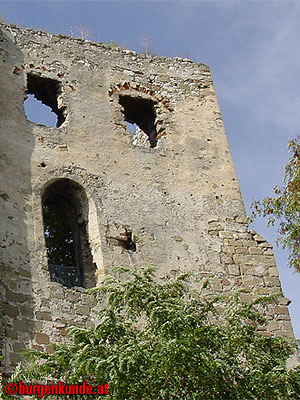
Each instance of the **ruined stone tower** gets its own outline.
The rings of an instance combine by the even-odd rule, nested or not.
[[[12,26],[3,25],[1,34],[0,87],[1,186],[0,191],[1,217],[1,346],[4,357],[2,370],[7,375],[20,359],[20,352],[25,346],[48,350],[50,342],[63,340],[68,325],[88,326],[94,322],[95,305],[85,289],[97,285],[114,266],[129,265],[136,269],[152,263],[158,267],[160,276],[172,276],[179,270],[195,270],[202,276],[211,276],[211,290],[226,291],[243,286],[246,291],[243,295],[246,300],[257,294],[282,293],[271,246],[259,235],[248,232],[245,213],[210,73],[208,66],[179,58],[170,59],[138,54],[106,45]],[[57,127],[46,126],[27,121],[22,103],[29,93],[51,108],[57,116]],[[268,331],[289,336],[293,335],[287,307],[287,299],[281,297],[280,303],[270,309]]]

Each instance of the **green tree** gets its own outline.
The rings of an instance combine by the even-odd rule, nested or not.
[[[100,322],[95,328],[85,329],[73,327],[68,330],[69,342],[65,344],[56,344],[52,354],[35,351],[28,352],[28,359],[14,379],[30,382],[62,381],[71,385],[84,381],[94,386],[108,382],[109,400],[239,400],[244,399],[271,400],[300,399],[300,367],[287,371],[286,361],[295,350],[295,343],[281,337],[262,335],[260,329],[266,322],[257,308],[264,309],[267,298],[262,298],[247,304],[241,303],[237,294],[226,300],[227,307],[222,298],[204,299],[200,291],[192,289],[194,285],[187,273],[175,279],[157,283],[154,277],[154,268],[147,268],[138,273],[126,268],[119,268],[114,276],[107,277],[102,287],[94,290],[94,295],[105,297],[105,303],[100,312]],[[60,400],[73,397],[59,396]],[[95,394],[94,399],[104,398]]]
[[[74,229],[72,226],[72,221],[63,208],[44,205],[43,207],[44,229],[48,260],[50,264],[70,266],[76,266],[75,246],[74,239]]]
[[[290,266],[295,268],[296,271],[300,272],[300,135],[297,138],[289,142],[289,149],[291,156],[288,163],[285,168],[282,188],[274,187],[273,190],[275,196],[265,198],[252,204],[253,212],[253,216],[261,215],[268,218],[268,225],[274,225],[275,221],[279,221],[279,236],[278,241],[283,248],[288,248],[290,253],[289,258],[289,262]]]

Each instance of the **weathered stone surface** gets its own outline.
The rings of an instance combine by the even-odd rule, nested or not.
[[[50,321],[52,320],[52,316],[50,312],[43,312],[40,311],[36,312],[36,319],[39,320],[43,320]]]
[[[260,255],[261,254],[266,254],[264,253],[263,253],[262,249],[258,247],[249,247],[249,253],[252,254]]]
[[[279,273],[278,275],[278,271],[276,267],[274,265],[273,267],[269,267],[268,270],[269,276],[274,277],[278,277]]]
[[[49,342],[49,336],[43,333],[39,332],[37,334],[36,332],[35,339],[38,344],[48,344]]]
[[[18,335],[17,331],[10,329],[7,328],[5,331],[5,336],[12,339],[18,339]]]
[[[239,276],[240,274],[240,268],[237,266],[233,264],[228,266],[229,273],[230,275],[234,275]]]
[[[76,304],[75,307],[75,313],[79,315],[86,315],[86,316],[90,315],[90,308],[87,306]]]
[[[7,305],[3,305],[3,310],[4,314],[10,317],[14,317],[13,318],[19,315],[19,311],[17,307],[15,306]]]
[[[184,269],[194,270],[201,277],[211,277],[210,295],[217,292],[230,293],[237,287],[245,289],[244,298],[248,301],[258,294],[281,292],[271,246],[255,232],[247,233],[247,221],[209,69],[205,65],[178,58],[171,59],[136,54],[126,50],[108,48],[104,45],[1,24],[0,81],[0,119],[1,125],[0,148],[3,171],[0,192],[1,217],[0,234],[2,246],[1,273],[3,321],[7,334],[1,346],[14,351],[4,359],[4,371],[9,374],[19,358],[19,343],[41,350],[51,351],[48,343],[64,340],[67,325],[92,326],[97,320],[97,302],[85,290],[101,283],[104,277],[114,266],[129,265],[136,269],[151,264],[158,266],[158,277],[174,276]],[[77,282],[80,287],[68,288],[50,278],[44,233],[42,205],[55,186],[66,194],[74,196],[72,206],[81,207],[77,223],[81,232],[83,282]],[[46,126],[28,121],[24,113],[23,102],[29,92],[36,90],[47,96],[52,83],[58,89],[48,97],[56,102],[53,110],[58,116],[58,127]],[[153,130],[145,133],[142,125],[133,133],[126,129],[126,120],[132,122],[132,110],[142,106],[149,110]],[[269,325],[273,333],[293,335],[287,324]],[[276,321],[289,321],[287,307],[280,303],[280,314],[269,313],[270,319],[276,314]]]

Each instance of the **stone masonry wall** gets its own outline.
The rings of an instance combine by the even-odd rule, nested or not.
[[[60,179],[67,179],[83,187],[88,203],[84,211],[88,239],[98,284],[114,266],[129,265],[135,268],[151,264],[157,265],[159,277],[172,276],[179,270],[194,270],[201,276],[210,276],[213,290],[222,292],[245,287],[244,300],[274,292],[280,296],[279,304],[270,309],[268,330],[277,334],[293,336],[287,306],[289,301],[283,297],[271,246],[260,236],[247,230],[246,217],[212,81],[208,67],[186,59],[154,57],[95,43],[2,24],[0,59],[0,136],[2,178],[0,191],[1,223],[1,270],[2,326],[5,333],[1,345],[4,356],[3,373],[9,374],[20,358],[20,352],[25,346],[51,351],[50,343],[64,340],[66,327],[74,324],[85,327],[95,323],[97,306],[85,288],[70,289],[50,280],[44,233],[42,206],[43,195],[50,185]],[[23,103],[29,90],[30,78],[38,82],[57,82],[59,89],[56,101],[61,125],[56,128],[30,122],[25,116]],[[145,110],[139,117],[143,120],[149,107],[155,115],[156,138],[150,142],[146,134],[138,129],[133,133],[128,130],[125,118],[130,120],[138,108]],[[137,251],[126,250],[120,240],[129,229]]]

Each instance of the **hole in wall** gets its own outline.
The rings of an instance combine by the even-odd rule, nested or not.
[[[125,233],[123,236],[123,240],[121,240],[121,245],[127,250],[135,252],[136,250],[136,245],[133,240],[133,236],[131,231],[126,229],[125,228]]]
[[[33,122],[40,123],[47,126],[58,127],[62,125],[66,118],[66,107],[58,107],[58,98],[61,93],[61,83],[53,79],[43,77],[30,73],[27,76],[27,98],[24,102],[24,108],[27,119]]]
[[[107,239],[113,239],[115,242],[117,244],[125,249],[129,251],[135,252],[136,250],[136,246],[135,239],[131,230],[125,227],[125,231],[119,234],[121,235],[117,236],[108,236]]]
[[[48,261],[48,267],[51,281],[60,283],[66,287],[82,286],[87,288],[95,286],[95,267],[93,263],[86,228],[87,223],[86,218],[88,204],[84,190],[80,185],[68,179],[63,178],[57,180],[47,187],[42,198],[42,205],[44,228],[44,232]]]
[[[40,101],[35,98],[34,95],[29,94],[24,102],[25,115],[29,121],[45,125],[47,126],[56,127],[57,121],[57,116],[52,112],[51,108],[45,105]]]
[[[132,133],[133,135],[134,133],[138,127],[135,123],[131,123],[126,121],[125,120],[126,130]]]
[[[119,95],[119,103],[123,108],[123,112],[126,124],[126,127],[132,135],[132,141],[134,145],[142,146],[145,145],[145,142],[149,144],[151,148],[156,147],[157,143],[157,133],[155,121],[156,117],[156,114],[154,106],[154,102],[150,99],[145,99],[137,97],[133,97],[126,95]]]

